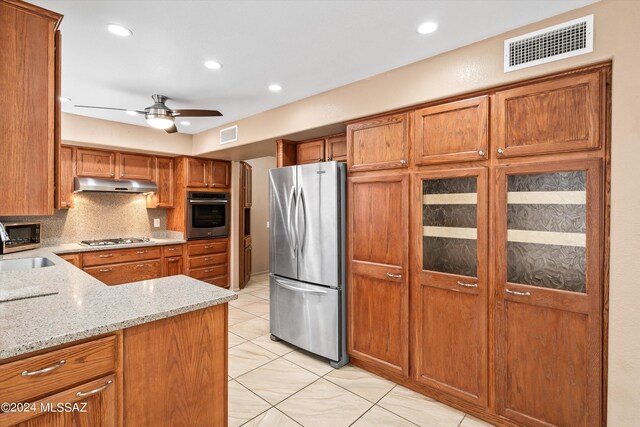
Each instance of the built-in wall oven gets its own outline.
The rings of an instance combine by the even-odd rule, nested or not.
[[[199,239],[208,238],[225,237],[229,235],[230,204],[229,193],[197,192],[187,192],[187,239]]]

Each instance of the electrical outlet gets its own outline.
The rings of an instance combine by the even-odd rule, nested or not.
[[[155,228],[159,228],[160,226],[160,219],[158,218],[154,218],[154,226]]]
[[[268,220],[266,224],[267,228],[269,228],[269,222]]]

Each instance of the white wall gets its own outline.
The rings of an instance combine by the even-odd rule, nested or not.
[[[268,272],[269,268],[269,245],[267,223],[269,217],[268,206],[268,170],[276,167],[276,157],[270,156],[245,161],[252,166],[252,188],[253,194],[252,198],[251,219],[252,251],[252,273]]]

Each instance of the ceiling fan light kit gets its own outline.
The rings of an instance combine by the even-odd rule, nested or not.
[[[152,128],[164,130],[168,133],[176,133],[177,129],[175,125],[175,117],[217,117],[222,115],[218,110],[203,110],[193,109],[171,110],[164,104],[169,98],[165,96],[156,94],[151,96],[155,103],[151,106],[146,108],[142,111],[128,109],[79,105],[75,105],[75,107],[124,111],[128,114],[133,115],[140,114],[144,114],[145,119]],[[185,121],[180,123],[189,126],[190,122]]]

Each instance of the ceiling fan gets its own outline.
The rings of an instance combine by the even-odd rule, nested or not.
[[[175,117],[211,117],[222,116],[222,113],[216,110],[183,109],[177,110],[171,110],[165,104],[168,97],[156,94],[151,96],[155,103],[143,110],[131,110],[119,108],[103,107],[80,105],[74,107],[122,111],[131,112],[138,114],[143,114],[147,122],[151,127],[164,130],[168,133],[174,133],[178,131],[175,125]]]

